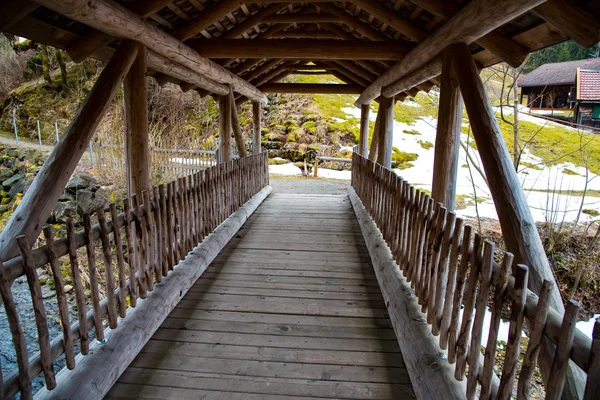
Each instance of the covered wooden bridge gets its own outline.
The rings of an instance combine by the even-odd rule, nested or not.
[[[92,56],[108,64],[0,236],[0,291],[11,330],[18,369],[2,377],[1,397],[32,398],[35,378],[41,374],[45,385],[37,398],[414,398],[529,398],[534,371],[539,367],[548,399],[600,398],[600,327],[596,324],[593,341],[574,328],[579,306],[572,301],[563,306],[534,223],[479,75],[479,69],[502,61],[519,66],[530,52],[570,38],[587,48],[600,41],[600,2],[591,0],[391,0],[305,1],[271,0],[254,3],[243,0],[5,0],[0,3],[0,30],[64,49],[76,63]],[[356,93],[362,111],[360,140],[352,159],[353,178],[348,196],[304,196],[301,203],[269,188],[267,154],[260,149],[261,107],[269,92]],[[218,98],[220,109],[220,164],[154,188],[149,184],[146,76]],[[45,222],[120,86],[124,88],[128,200],[85,217],[82,231],[68,223],[66,237],[58,238]],[[432,196],[416,189],[391,171],[394,103],[440,84],[440,97]],[[453,214],[463,101],[491,190],[509,253],[494,256],[494,245]],[[39,351],[30,354],[11,289],[12,281],[24,275],[29,284],[37,328]],[[52,338],[36,269],[47,264],[53,273],[63,334]],[[251,147],[242,138],[236,106],[251,100],[254,126]],[[331,74],[344,83],[312,85],[281,83],[287,75]],[[502,309],[510,313],[510,336],[502,356],[495,349]],[[85,248],[89,286],[82,285],[77,248]],[[71,311],[63,286],[67,276],[73,283],[77,307]],[[369,114],[373,100],[380,103],[369,150]],[[488,302],[492,318],[486,333],[483,324]],[[67,367],[58,373],[53,363],[63,356]],[[42,230],[46,245],[31,250]],[[236,140],[239,158],[231,159],[232,137]],[[529,341],[521,343],[524,325]],[[107,284],[97,283],[101,272]]]

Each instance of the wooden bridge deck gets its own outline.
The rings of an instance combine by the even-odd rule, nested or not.
[[[323,398],[381,398],[414,399],[409,378],[387,314],[360,230],[348,198],[344,196],[327,196],[272,194],[257,210],[169,316],[108,394],[108,398],[238,399]]]

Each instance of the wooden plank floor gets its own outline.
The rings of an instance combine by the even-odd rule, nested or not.
[[[258,209],[177,306],[108,394],[106,398],[233,399],[331,398],[366,399],[414,399],[411,384],[387,314],[360,230],[348,198],[343,196],[290,195],[273,193]]]

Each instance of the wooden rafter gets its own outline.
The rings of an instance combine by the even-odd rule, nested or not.
[[[200,53],[209,58],[258,58],[313,59],[352,59],[356,58],[367,59],[399,60],[409,51],[410,46],[404,43],[385,42],[349,41],[325,40],[307,40],[297,41],[292,39],[288,40],[284,39],[280,40],[255,39],[250,42],[242,40],[214,39],[216,40],[191,40],[187,43]]]
[[[474,0],[468,4],[457,14],[407,54],[404,61],[395,65],[366,89],[358,99],[357,104],[365,104],[371,101],[381,93],[381,89],[399,79],[431,60],[450,44],[461,41],[469,43],[475,41],[489,32],[540,4],[544,0],[507,0],[503,2],[503,13],[498,14],[497,5],[483,0]]]

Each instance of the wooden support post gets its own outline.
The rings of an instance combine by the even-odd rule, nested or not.
[[[508,251],[514,254],[517,263],[530,266],[528,287],[535,293],[539,293],[544,279],[554,283],[554,277],[548,261],[534,221],[495,116],[494,112],[488,99],[476,65],[466,44],[459,43],[448,46],[448,50],[469,117],[473,133],[488,181],[492,183],[490,189],[493,198]],[[585,375],[580,371],[571,362],[563,395],[564,399],[582,398],[585,382]],[[546,339],[542,348],[540,365],[545,382],[549,374],[554,346]],[[565,309],[558,287],[554,286],[549,299],[550,306],[563,315]]]
[[[361,107],[360,130],[359,153],[364,156],[368,155],[367,154],[368,148],[369,124],[369,120],[370,104],[362,104]]]
[[[137,47],[134,42],[124,41],[103,71],[89,94],[58,144],[57,144],[37,175],[4,229],[0,234],[0,259],[7,260],[19,254],[16,237],[24,235],[31,244],[36,240],[50,214],[81,157],[86,150],[92,136],[134,61],[137,54]]]
[[[231,160],[231,106],[228,96],[219,96],[219,147],[220,163],[224,163]]]
[[[376,119],[372,138],[368,156],[369,160],[374,161],[377,159],[377,154],[379,146],[381,121],[382,117],[381,108],[379,108]]]
[[[257,154],[261,152],[261,116],[262,110],[260,102],[252,102],[253,116],[253,145],[252,150],[253,154]]]
[[[126,126],[125,139],[126,167],[127,174],[126,179],[128,197],[136,193],[140,198],[143,190],[150,190],[150,174],[149,170],[150,156],[148,137],[148,107],[146,79],[147,65],[147,51],[145,46],[137,43],[138,51],[137,57],[125,79],[123,86],[124,90],[125,126]]]
[[[380,137],[377,162],[387,168],[391,170],[392,154],[393,131],[394,117],[394,106],[395,102],[394,97],[383,97],[382,95],[379,107],[379,111],[382,115],[380,122]]]
[[[443,204],[449,212],[454,210],[459,154],[463,104],[458,82],[452,70],[451,60],[447,50],[444,55],[440,94],[438,123],[437,128],[433,171],[432,194],[433,199]]]
[[[234,136],[238,150],[238,155],[242,158],[247,156],[244,139],[239,122],[233,89],[230,86],[229,99],[230,114],[231,116],[231,125],[233,129]]]

